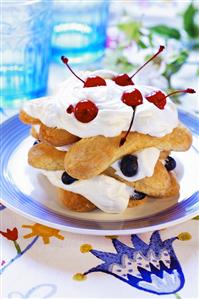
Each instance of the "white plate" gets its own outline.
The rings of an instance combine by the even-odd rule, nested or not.
[[[196,179],[198,175],[197,163],[199,156],[198,151],[194,144],[188,152],[182,153],[173,153],[172,155],[177,161],[176,173],[181,186],[180,198],[152,199],[148,199],[147,203],[134,208],[128,209],[123,214],[108,214],[104,213],[99,210],[87,213],[79,213],[70,211],[65,209],[57,202],[55,188],[38,171],[27,164],[27,154],[34,141],[29,135],[29,128],[21,123],[16,115],[2,124],[0,132],[3,141],[1,146],[0,153],[2,159],[0,177],[2,183],[1,202],[6,206],[18,213],[39,223],[63,230],[79,233],[101,235],[116,235],[138,233],[164,228],[187,220],[195,216],[199,213],[199,193]],[[182,120],[190,127],[196,138],[198,134],[198,119],[181,111],[179,115]]]

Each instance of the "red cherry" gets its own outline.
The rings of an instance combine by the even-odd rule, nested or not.
[[[130,78],[132,79],[139,71],[143,68],[151,61],[162,52],[165,48],[164,46],[160,45],[159,50],[149,59],[133,74]]]
[[[163,92],[159,91],[153,91],[152,93],[144,97],[148,100],[148,101],[152,103],[160,109],[164,109],[164,108],[166,104],[166,96]]]
[[[84,87],[93,87],[102,86],[106,86],[106,81],[102,78],[99,76],[95,76],[97,77],[91,77],[87,78],[84,84]]]
[[[134,85],[133,81],[131,79],[128,75],[129,74],[123,74],[119,75],[115,77],[112,78],[113,81],[118,85],[123,86]]]
[[[160,46],[158,52],[156,53],[140,67],[132,76],[130,76],[126,74],[119,75],[113,78],[112,80],[116,82],[115,83],[121,86],[135,85],[134,84],[132,80],[133,77],[143,68],[152,60],[157,56],[163,51],[165,47],[164,46]]]
[[[97,107],[92,101],[88,100],[83,100],[79,102],[78,102],[75,107],[74,112],[74,116],[75,114],[76,119],[83,123],[87,123],[91,121],[96,117],[98,113],[98,109]]]
[[[73,105],[69,105],[69,106],[66,110],[67,113],[70,114],[74,112],[74,108]]]
[[[129,92],[124,92],[122,96],[122,100],[126,105],[131,106],[135,106],[133,107],[143,104],[143,98],[141,92],[137,89],[135,88],[133,91]]]
[[[120,139],[119,147],[120,146],[122,146],[126,141],[127,137],[130,132],[134,121],[136,109],[136,106],[132,106],[133,112],[133,113],[130,125],[129,126],[128,130],[125,135],[125,136]]]
[[[133,114],[132,117],[131,122],[127,131],[124,137],[121,138],[120,143],[119,145],[122,146],[126,141],[127,137],[131,130],[134,120],[136,109],[137,106],[143,104],[143,98],[141,92],[137,89],[135,88],[133,91],[129,92],[124,92],[121,99],[126,105],[131,106],[133,110]]]
[[[85,81],[78,76],[72,69],[69,65],[68,63],[69,59],[67,57],[63,56],[61,56],[61,58],[62,62],[66,65],[73,75],[77,78],[82,82],[85,83]]]
[[[173,92],[169,93],[171,94],[166,95],[162,92],[160,90],[158,91],[154,91],[150,94],[144,97],[147,99],[147,100],[155,105],[160,109],[164,109],[164,108],[166,104],[166,98],[177,93],[188,93],[192,94],[196,92],[194,89],[188,88],[185,90],[177,90]]]

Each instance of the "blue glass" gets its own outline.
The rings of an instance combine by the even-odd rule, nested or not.
[[[1,5],[2,10],[1,27],[0,31],[1,37],[0,56],[1,54],[0,77],[0,86],[1,106],[6,107],[14,107],[24,100],[44,95],[46,91],[47,86],[49,63],[51,51],[52,16],[52,10],[51,1],[47,0],[26,0],[22,1],[4,1]]]
[[[70,0],[64,1],[58,0],[54,0],[53,16],[54,20],[54,26],[52,40],[52,47],[54,60],[60,63],[60,57],[63,55],[67,56],[72,64],[80,64],[89,63],[98,60],[103,56],[106,43],[106,31],[108,19],[109,0],[78,0]]]

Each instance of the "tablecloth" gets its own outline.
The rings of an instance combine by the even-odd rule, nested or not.
[[[101,298],[157,298],[157,295],[164,295],[164,298],[198,298],[199,293],[198,276],[199,278],[198,226],[199,222],[195,219],[167,229],[139,235],[117,236],[97,236],[81,235],[55,230],[33,222],[12,212],[0,205],[1,231],[4,232],[0,240],[1,244],[0,271],[1,285],[1,298]]]

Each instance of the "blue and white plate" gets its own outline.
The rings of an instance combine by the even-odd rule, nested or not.
[[[176,173],[181,185],[180,194],[179,198],[155,199],[149,199],[146,204],[134,208],[128,209],[122,214],[106,214],[98,210],[87,213],[78,213],[63,209],[57,201],[55,189],[38,171],[27,164],[27,154],[34,141],[29,135],[29,127],[20,122],[17,115],[9,119],[2,124],[0,129],[1,143],[0,151],[1,163],[0,177],[1,183],[1,203],[16,212],[36,222],[62,230],[78,233],[101,235],[118,235],[147,232],[168,227],[185,221],[199,214],[199,194],[197,181],[199,152],[196,143],[199,133],[199,122],[197,118],[180,110],[179,118],[193,132],[193,144],[191,148],[188,152],[172,154],[177,161]]]

